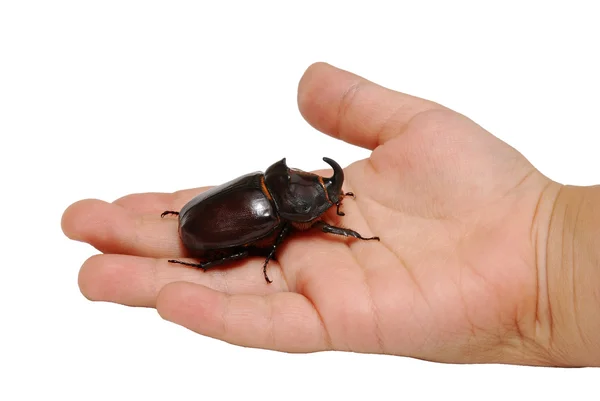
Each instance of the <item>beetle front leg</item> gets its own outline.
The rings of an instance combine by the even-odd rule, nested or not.
[[[290,225],[286,224],[278,235],[275,242],[266,258],[266,259],[263,265],[263,271],[264,277],[268,284],[273,282],[270,280],[266,272],[267,266],[270,260],[275,259],[275,252],[277,248],[283,241],[289,232],[290,228]]]
[[[335,205],[336,205],[336,214],[339,216],[345,216],[345,214],[344,212],[340,212],[340,208],[342,204],[342,200],[344,197],[349,196],[355,199],[355,194],[352,192],[347,192],[342,195],[342,199],[339,200]]]
[[[161,214],[161,218],[163,218],[167,215],[174,215],[178,216],[179,214],[179,212],[175,211],[165,211]]]
[[[318,227],[324,232],[348,237],[349,236],[363,240],[375,240],[380,241],[380,238],[376,236],[372,237],[364,237],[356,231],[349,229],[333,226],[324,222],[320,221],[314,225]]]

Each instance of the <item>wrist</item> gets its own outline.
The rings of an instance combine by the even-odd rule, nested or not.
[[[545,249],[538,249],[538,255],[545,254],[545,260],[538,260],[538,324],[539,330],[537,340],[547,349],[558,364],[573,366],[600,366],[600,208],[600,187],[556,186],[553,201],[547,228],[547,241],[538,242],[538,246],[545,246]]]

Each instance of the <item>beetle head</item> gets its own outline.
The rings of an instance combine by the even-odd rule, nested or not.
[[[269,167],[265,173],[265,184],[276,205],[280,216],[284,219],[296,222],[309,222],[319,217],[328,209],[339,201],[344,178],[343,170],[336,162],[328,158],[323,158],[334,170],[333,176],[328,178],[323,177],[296,169],[290,169],[286,164],[286,159],[284,158]]]

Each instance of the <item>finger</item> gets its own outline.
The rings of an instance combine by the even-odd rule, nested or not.
[[[387,89],[356,75],[324,63],[315,63],[308,68],[300,81],[298,91],[298,104],[301,113],[308,123],[320,131],[355,145],[372,149],[401,133],[404,126],[416,115],[422,112],[435,109],[444,109],[443,106],[430,101]]]
[[[280,292],[264,296],[254,295],[230,295],[193,283],[178,282],[165,286],[158,296],[157,303],[157,310],[164,319],[183,326],[200,334],[242,346],[277,350],[289,352],[311,352],[329,349],[326,332],[317,312],[310,301],[302,295],[291,292]]]
[[[203,187],[201,188],[188,189],[170,193],[142,193],[126,195],[114,201],[113,204],[118,205],[135,214],[154,214],[159,215],[166,210],[172,210],[177,211],[181,210],[183,206],[197,195],[209,189],[211,187]]]
[[[88,199],[74,203],[64,212],[62,220],[62,228],[66,236],[71,239],[88,243],[103,253],[110,253],[145,256],[150,257],[178,257],[185,254],[183,246],[178,236],[177,219],[161,218],[159,214],[143,215],[135,216],[121,206],[94,199]]]
[[[172,282],[184,281],[203,285],[221,292],[235,294],[269,294],[281,291],[287,291],[287,284],[277,263],[273,261],[269,264],[268,275],[273,282],[269,284],[265,281],[262,270],[262,260],[251,260],[234,264],[222,269],[212,269],[205,272],[199,269],[171,264],[165,259],[157,259],[124,255],[95,255],[87,260],[83,265],[79,274],[79,286],[83,295],[90,300],[110,302],[131,306],[144,307],[155,307],[158,294],[163,287]]]

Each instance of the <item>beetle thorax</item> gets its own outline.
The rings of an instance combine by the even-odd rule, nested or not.
[[[334,204],[329,199],[326,188],[321,178],[314,174],[308,173],[295,169],[289,169],[285,164],[285,158],[269,167],[265,173],[265,184],[276,206],[279,216],[283,219],[291,222],[302,223],[310,222],[320,217],[327,210]]]
[[[304,223],[312,221],[321,216],[332,204],[329,200],[326,189],[319,177],[313,174],[297,171],[290,171],[284,182],[279,181],[277,185],[273,188],[267,180],[267,185],[272,195],[277,206],[278,212],[282,218],[293,222]]]

